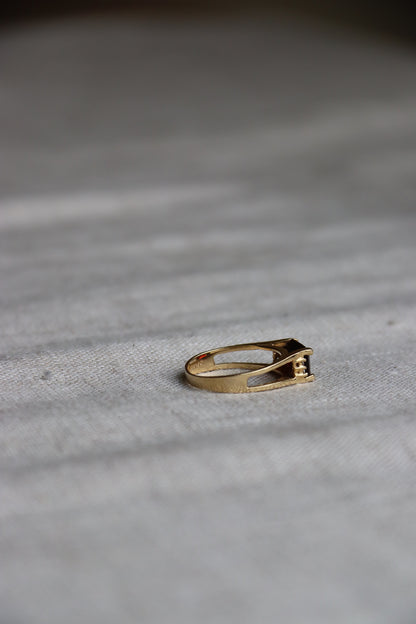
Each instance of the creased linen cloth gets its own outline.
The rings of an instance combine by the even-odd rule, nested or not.
[[[16,27],[2,32],[0,99],[1,131],[1,389],[0,620],[2,624],[88,623],[93,624],[414,623],[416,619],[416,439],[415,340],[416,53],[385,42],[371,42],[327,29],[283,22],[233,21],[218,23],[82,19]],[[291,336],[313,348],[314,384],[249,395],[218,395],[189,388],[182,378],[183,363],[195,353],[216,346]]]

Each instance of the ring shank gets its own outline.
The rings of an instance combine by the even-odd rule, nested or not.
[[[306,347],[293,338],[263,343],[250,343],[217,348],[193,357],[185,364],[185,374],[188,382],[195,387],[216,392],[237,393],[261,391],[314,380],[309,370],[309,356],[313,353],[312,349]],[[248,351],[250,350],[265,350],[273,353],[273,360],[272,364],[249,362],[242,362],[216,363],[214,357],[219,354],[238,351]],[[254,385],[248,385],[249,379],[267,374],[272,373],[276,375],[276,381]],[[244,372],[214,376],[208,375],[211,371],[243,369],[249,372]]]

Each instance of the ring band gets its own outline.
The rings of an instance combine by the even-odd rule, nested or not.
[[[274,341],[242,344],[218,348],[199,354],[189,359],[185,366],[185,375],[188,382],[198,388],[215,392],[230,393],[237,393],[254,392],[275,389],[295,384],[313,381],[315,376],[310,373],[310,357],[313,353],[312,349],[306,347],[293,338],[288,338]],[[236,351],[247,351],[250,350],[260,350],[271,351],[273,355],[273,364],[262,363],[240,362],[215,363],[215,356],[219,354]],[[208,374],[216,370],[247,369],[248,372],[212,376]],[[270,382],[255,384],[256,378],[267,374],[271,373],[278,378]],[[250,380],[254,381],[253,385]]]

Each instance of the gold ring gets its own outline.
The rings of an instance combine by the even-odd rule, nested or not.
[[[189,359],[185,366],[185,375],[188,382],[198,388],[215,392],[236,393],[254,392],[274,389],[300,383],[310,382],[314,380],[314,376],[310,372],[310,357],[313,353],[312,349],[306,347],[293,338],[288,338],[274,341],[242,344],[218,348],[199,354]],[[219,354],[236,351],[248,351],[251,350],[263,350],[272,352],[273,359],[272,363],[240,362],[215,363],[215,356]],[[226,370],[241,369],[250,371],[234,374],[210,375],[213,371]],[[277,378],[264,384],[262,377],[271,373]]]

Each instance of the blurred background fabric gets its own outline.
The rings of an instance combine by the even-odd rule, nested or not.
[[[408,38],[400,41],[291,17],[216,16],[168,18],[126,14],[118,17],[90,15],[3,24],[0,40],[0,232],[1,240],[0,623],[177,624],[414,624],[416,616],[416,365],[415,217],[416,183],[416,57]],[[251,395],[215,395],[188,387],[181,376],[185,360],[210,347],[290,336],[313,348],[314,384]]]

